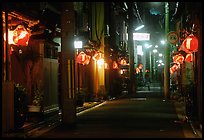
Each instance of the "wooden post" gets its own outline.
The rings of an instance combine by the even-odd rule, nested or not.
[[[69,124],[75,124],[76,122],[76,105],[75,96],[76,92],[75,79],[75,62],[74,58],[75,54],[74,42],[75,26],[75,20],[74,3],[72,2],[64,2],[63,4],[62,2],[61,21],[62,34],[61,37],[61,63],[62,61],[61,68],[61,72],[62,76],[61,77],[62,79],[61,90],[62,114],[62,123]]]
[[[13,130],[14,128],[14,82],[10,81],[7,81],[2,83],[2,129],[3,135],[10,130]]]

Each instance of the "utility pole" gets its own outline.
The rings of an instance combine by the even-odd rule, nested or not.
[[[169,94],[170,78],[170,69],[169,71],[170,67],[170,49],[169,44],[170,43],[166,42],[165,53],[165,59],[164,74],[164,97],[167,98]],[[165,35],[166,37],[169,31],[169,3],[167,2],[165,2]]]
[[[129,93],[130,93],[134,94],[136,91],[135,77],[134,70],[134,49],[133,34],[134,29],[133,22],[133,5],[135,5],[131,2],[128,2],[128,43],[129,59],[129,65],[130,63],[129,68],[130,82],[130,86]]]

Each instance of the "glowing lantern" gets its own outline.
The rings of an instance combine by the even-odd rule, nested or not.
[[[170,73],[172,74],[176,71],[175,70],[174,71],[171,67],[170,69]]]
[[[96,61],[103,58],[103,54],[100,52],[96,52],[92,58]]]
[[[118,69],[118,64],[115,62],[117,61],[113,61],[113,69]]]
[[[173,62],[176,63],[182,64],[184,60],[184,57],[180,54],[173,56]]]
[[[89,64],[91,56],[87,55],[82,51],[77,55],[76,60],[76,62],[84,65],[87,64],[85,65]]]
[[[170,69],[170,73],[172,74],[176,71],[177,71],[179,67],[178,64],[174,64]]]
[[[120,64],[122,65],[126,65],[127,63],[125,59],[121,59]]]
[[[27,46],[28,44],[28,40],[29,42],[30,35],[26,29],[25,29],[23,25],[18,25],[17,27],[13,32],[13,39],[14,45],[23,46]]]
[[[178,64],[174,64],[172,67],[175,71],[178,70],[179,66],[178,68]]]
[[[186,55],[185,62],[192,62],[193,60],[193,55],[194,54],[190,53]]]
[[[198,51],[198,39],[192,34],[190,34],[183,42],[182,44],[185,50],[186,49],[189,51],[194,52]]]
[[[91,57],[92,56],[86,55],[85,56],[85,60],[81,63],[84,65],[88,65],[90,61]]]
[[[140,70],[137,66],[136,71],[137,75],[140,71]]]
[[[85,55],[86,55],[83,51],[78,54],[76,59],[77,63],[82,63],[85,59]]]
[[[141,64],[139,64],[138,68],[141,69],[143,68],[143,65]]]

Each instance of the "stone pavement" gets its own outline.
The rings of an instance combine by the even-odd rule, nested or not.
[[[177,115],[179,119],[177,122],[175,120],[175,123],[185,123],[189,125],[191,128],[192,132],[187,132],[185,128],[184,131],[184,133],[188,139],[189,135],[187,134],[193,133],[195,136],[195,138],[202,138],[202,124],[198,125],[197,123],[187,119],[186,115],[185,106],[184,102],[178,100],[174,100],[174,104],[177,114]]]
[[[56,115],[49,118],[44,121],[36,123],[25,123],[24,127],[22,129],[15,132],[8,133],[3,136],[5,137],[19,137],[23,138],[32,137],[36,137],[48,131],[49,131],[59,125],[61,122],[60,114],[56,114]],[[185,103],[180,100],[176,99],[172,99],[174,102],[175,107],[179,120],[176,120],[175,123],[184,123],[192,128],[192,131],[190,132],[185,132],[186,130],[184,129],[184,134],[185,134],[187,138],[189,133],[189,136],[193,132],[195,136],[195,138],[202,138],[202,124],[199,125],[194,122],[188,121],[185,120],[186,116],[185,109]],[[101,104],[106,101],[102,101],[98,102],[85,102],[83,106],[84,107],[77,107],[77,114],[79,114],[86,110]],[[140,92],[144,92],[147,94],[151,94],[153,90],[154,91],[162,91],[162,88],[159,87],[159,84],[154,83],[154,85],[151,85],[151,91],[148,91],[147,88],[143,87],[140,87],[138,93]],[[125,96],[123,95],[128,93],[127,92],[122,92],[124,93],[120,96]],[[110,100],[112,100],[117,99],[114,97],[112,98],[108,99]],[[160,96],[160,95],[161,94],[157,95]],[[117,98],[121,98],[119,97],[117,97]]]

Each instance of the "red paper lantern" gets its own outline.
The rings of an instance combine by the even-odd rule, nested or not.
[[[198,39],[192,34],[190,34],[183,42],[182,44],[185,50],[186,49],[189,51],[194,52],[198,51]]]
[[[137,66],[136,71],[137,75],[140,71],[140,70]]]
[[[28,44],[28,43],[30,36],[29,32],[25,29],[23,25],[18,25],[17,27],[13,32],[13,41],[15,45],[22,46],[27,46]]]
[[[143,68],[143,64],[139,64],[138,68],[141,69]]]
[[[92,56],[86,55],[85,56],[85,60],[81,63],[84,65],[88,65],[90,61],[91,57]]]
[[[170,66],[170,73],[172,74],[179,69],[179,68],[178,64],[174,64],[171,68]]]
[[[87,66],[89,64],[91,56],[87,55],[83,52],[83,51],[79,53],[76,58],[76,62],[84,65],[86,64]]]
[[[120,64],[123,65],[127,65],[127,63],[125,59],[121,59]]]
[[[115,62],[117,61],[113,61],[113,69],[118,69],[118,64]]]
[[[176,63],[182,64],[184,60],[184,57],[180,54],[173,56],[173,62]]]
[[[170,68],[170,72],[172,75],[175,71],[173,68]]]
[[[186,55],[185,62],[192,62],[193,60],[193,55],[194,54],[190,53]]]
[[[100,52],[95,52],[94,56],[92,58],[96,61],[103,58],[103,54]]]

